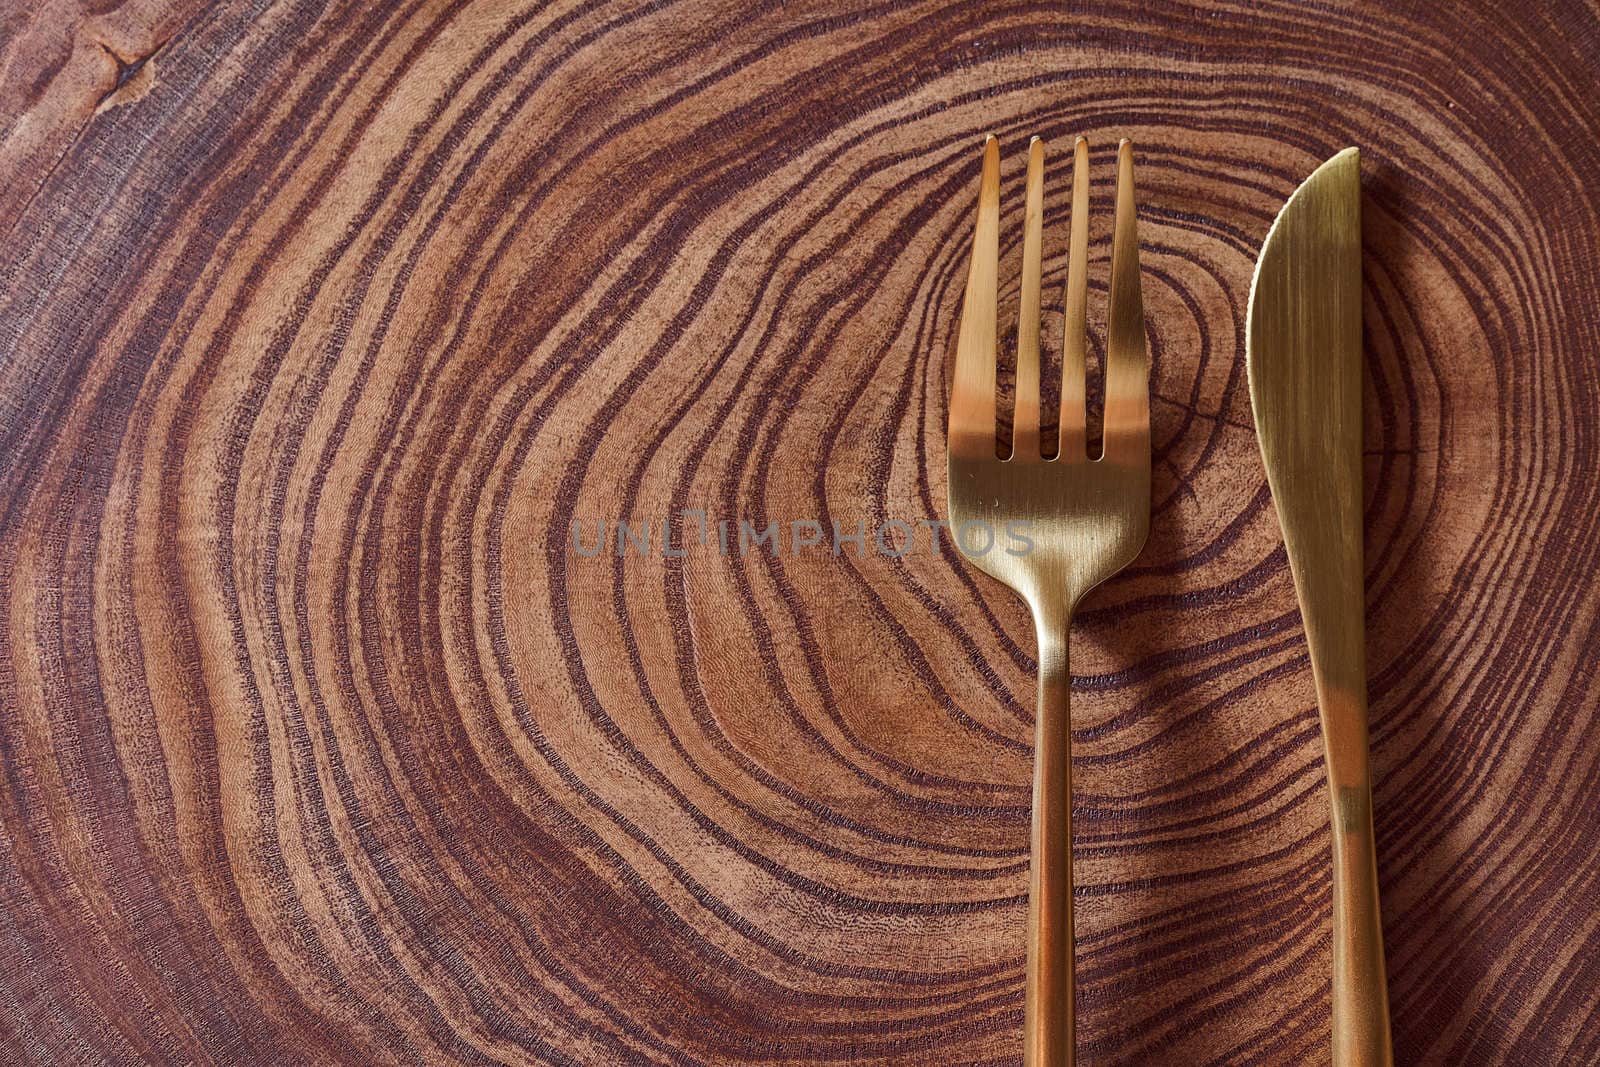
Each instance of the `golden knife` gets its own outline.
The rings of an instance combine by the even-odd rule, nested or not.
[[[1373,832],[1364,653],[1362,528],[1361,297],[1359,153],[1352,146],[1321,165],[1287,201],[1266,237],[1256,268],[1248,309],[1247,364],[1255,423],[1303,617],[1324,738],[1332,817],[1333,911],[1332,1043],[1334,1067],[1389,1066],[1392,1058]]]

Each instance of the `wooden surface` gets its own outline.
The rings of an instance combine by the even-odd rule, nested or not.
[[[1110,147],[1136,139],[1155,391],[1156,503],[1148,551],[1089,600],[1074,635],[1081,1029],[1086,1064],[1294,1064],[1326,1062],[1330,892],[1320,745],[1298,616],[1252,430],[1243,370],[1243,305],[1254,254],[1280,202],[1319,161],[1350,142],[1363,147],[1367,356],[1367,601],[1378,839],[1397,1055],[1406,1064],[1600,1063],[1600,559],[1599,11],[1571,0],[1503,17],[1497,5],[938,6],[643,4],[45,2],[6,1],[0,26],[0,1059],[8,1063],[1015,1063],[1020,1049],[1033,644],[1022,605],[946,550],[905,556],[577,557],[569,525],[703,507],[715,519],[919,520],[943,515],[943,412],[983,132],[1003,141],[1012,299],[1025,138],[1096,139],[1098,292],[1106,281]],[[1068,180],[1057,166],[1047,195],[1047,283],[1062,281]]]

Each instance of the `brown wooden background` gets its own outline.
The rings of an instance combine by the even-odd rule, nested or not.
[[[983,133],[1004,142],[1013,299],[1022,146],[1092,136],[1101,194],[1117,136],[1136,139],[1155,396],[1156,504],[1148,551],[1086,604],[1074,642],[1083,1061],[1094,1064],[1296,1064],[1326,1061],[1330,892],[1319,738],[1294,600],[1250,425],[1241,330],[1252,260],[1274,212],[1314,164],[1350,142],[1365,150],[1368,594],[1378,837],[1398,1060],[1411,1065],[1600,1063],[1600,215],[1600,11],[1591,3],[1154,5],[304,2],[6,1],[0,18],[0,1060],[29,1063],[1005,1064],[1019,1057],[1033,647],[1023,606],[951,555],[580,559],[566,545],[570,523],[702,508],[718,519],[917,520],[942,516],[944,399]],[[1047,202],[1050,284],[1063,278],[1068,176],[1056,167]],[[1104,285],[1109,200],[1100,195],[1094,271]]]

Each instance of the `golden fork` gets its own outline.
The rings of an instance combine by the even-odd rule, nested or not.
[[[1147,360],[1139,273],[1131,146],[1125,139],[1119,150],[1107,348],[1102,458],[1087,457],[1085,399],[1085,333],[1088,243],[1088,144],[1076,140],[1066,303],[1059,457],[1044,459],[1040,429],[1039,343],[1044,146],[1036,137],[1029,150],[1012,455],[997,459],[996,397],[999,152],[993,137],[985,145],[974,243],[959,333],[948,429],[948,510],[955,541],[970,561],[1023,597],[1031,608],[1039,649],[1025,1014],[1025,1063],[1031,1067],[1061,1067],[1074,1063],[1074,944],[1072,899],[1068,632],[1074,607],[1086,592],[1130,563],[1146,542],[1149,524],[1151,459]],[[1019,523],[1033,549],[998,548],[994,528],[1016,529]]]

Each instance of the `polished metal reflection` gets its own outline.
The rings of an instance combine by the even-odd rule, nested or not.
[[[1350,147],[1323,164],[1288,200],[1268,234],[1257,265],[1248,311],[1247,358],[1252,405],[1260,444],[1304,620],[1325,745],[1331,816],[1334,890],[1332,1018],[1333,1063],[1338,1067],[1388,1067],[1392,1058],[1373,831],[1364,652],[1362,532],[1361,295],[1359,154]]]
[[[1000,189],[998,144],[991,137],[985,145],[975,237],[959,335],[948,426],[949,518],[958,531],[967,523],[1027,523],[1035,548],[1025,555],[962,548],[972,562],[1022,596],[1031,607],[1039,648],[1038,714],[1036,720],[1024,1058],[1029,1067],[1061,1067],[1074,1062],[1074,1006],[1068,633],[1073,608],[1088,590],[1129,564],[1147,540],[1150,511],[1149,377],[1139,271],[1131,144],[1123,140],[1119,153],[1107,345],[1103,456],[1091,460],[1086,449],[1084,334],[1087,284],[1088,145],[1082,138],[1076,142],[1058,458],[1046,459],[1041,439],[1039,349],[1044,149],[1036,138],[1029,150],[1012,456],[996,458],[997,291]]]

